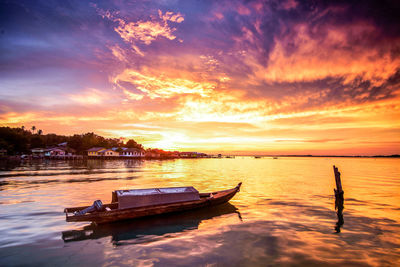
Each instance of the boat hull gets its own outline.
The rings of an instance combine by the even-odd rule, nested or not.
[[[116,221],[125,220],[171,213],[203,208],[217,205],[225,203],[235,196],[236,193],[240,191],[241,182],[235,188],[211,193],[202,193],[200,200],[158,205],[142,207],[122,209],[115,209],[116,203],[107,204],[106,207],[115,207],[109,211],[95,212],[90,214],[80,215],[70,215],[68,214],[87,208],[85,207],[67,208],[63,211],[66,213],[66,221],[71,222],[88,221],[98,223],[107,223]]]

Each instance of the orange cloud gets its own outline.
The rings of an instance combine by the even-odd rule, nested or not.
[[[16,126],[25,125],[35,125],[46,133],[55,132],[62,134],[71,134],[96,130],[97,133],[110,137],[125,137],[137,139],[147,147],[156,147],[174,150],[198,150],[206,152],[223,152],[239,154],[257,153],[300,154],[369,154],[384,153],[393,154],[398,152],[400,148],[398,137],[400,133],[400,110],[397,105],[399,99],[382,100],[378,103],[372,103],[349,107],[337,108],[330,107],[323,110],[306,111],[268,115],[268,111],[264,110],[262,102],[246,102],[238,95],[230,96],[219,94],[208,97],[192,97],[182,98],[183,104],[178,110],[162,113],[149,111],[143,115],[138,113],[135,106],[127,105],[103,105],[101,109],[86,115],[65,115],[60,112],[32,112],[24,114],[10,113],[0,116],[0,124]]]
[[[124,49],[123,49],[118,45],[113,45],[115,46],[110,46],[109,48],[111,51],[113,56],[119,60],[119,61],[124,62],[128,62]]]
[[[208,82],[196,82],[191,80],[179,78],[170,78],[166,75],[163,74],[155,76],[154,74],[143,74],[131,69],[126,69],[111,80],[119,89],[120,87],[129,99],[139,100],[146,96],[150,97],[151,99],[158,98],[169,98],[176,95],[189,94],[196,94],[205,97],[210,96],[215,85],[215,84]],[[121,82],[126,82],[135,86],[137,93],[131,91],[123,86]]]
[[[313,32],[308,25],[302,24],[298,25],[293,29],[294,33],[277,39],[274,48],[270,54],[267,68],[259,67],[255,75],[260,79],[264,79],[269,82],[286,82],[309,81],[321,79],[328,77],[345,77],[345,84],[352,82],[355,78],[360,77],[364,80],[368,80],[375,86],[380,86],[390,77],[395,74],[400,64],[400,58],[394,58],[388,48],[384,53],[379,47],[365,47],[362,43],[358,44],[353,44],[348,41],[355,36],[365,36],[372,35],[376,30],[374,26],[365,22],[357,24],[341,26],[331,26],[324,28],[323,33],[319,33],[318,37],[312,36]],[[288,44],[293,47],[289,49]],[[319,36],[323,34],[323,39]]]

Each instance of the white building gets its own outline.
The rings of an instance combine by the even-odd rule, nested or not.
[[[120,152],[120,156],[125,157],[131,157],[140,158],[145,156],[145,155],[144,151],[139,149],[133,148],[128,148]]]

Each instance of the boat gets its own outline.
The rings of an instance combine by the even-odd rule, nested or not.
[[[112,193],[112,202],[104,205],[97,199],[92,206],[72,207],[64,209],[67,222],[77,222],[86,221],[99,224],[131,219],[146,217],[191,210],[219,205],[227,202],[239,192],[242,183],[240,182],[235,188],[208,193],[200,193],[192,187],[168,188],[159,188],[132,190],[117,190]]]
[[[135,219],[102,224],[88,224],[78,229],[63,231],[62,238],[65,243],[86,240],[94,240],[106,237],[111,237],[113,245],[117,245],[124,241],[137,244],[144,243],[148,244],[166,234],[170,234],[179,233],[188,230],[198,229],[200,222],[224,215],[231,214],[237,214],[239,220],[242,220],[239,210],[229,202],[227,203],[204,209],[192,210],[179,213],[172,213],[161,216],[154,216]]]

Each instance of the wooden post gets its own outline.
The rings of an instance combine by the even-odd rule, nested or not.
[[[335,191],[335,195],[341,193],[343,193],[341,181],[340,175],[341,175],[339,171],[338,172],[338,168],[334,165],[333,166],[334,172],[336,184],[336,188],[337,188]]]
[[[341,227],[344,223],[343,215],[344,203],[344,193],[342,187],[340,173],[335,165],[333,166],[336,184],[336,189],[334,189],[335,197],[335,210],[337,210],[337,212],[338,220],[336,224],[335,229],[337,233],[340,233],[340,229]]]

